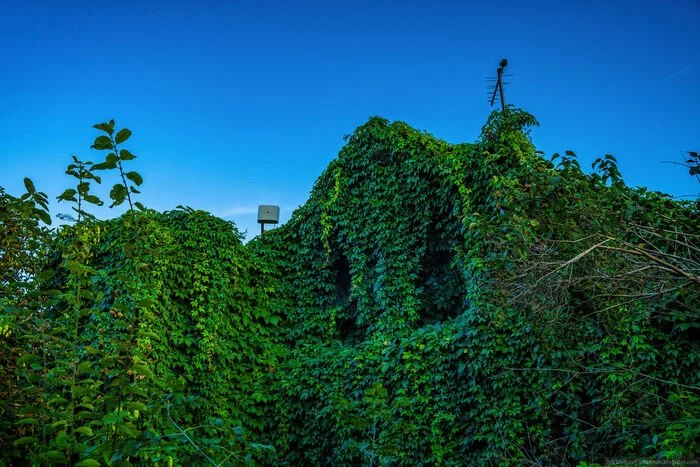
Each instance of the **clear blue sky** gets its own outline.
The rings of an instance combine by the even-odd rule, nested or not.
[[[374,115],[404,122],[453,143],[475,141],[491,109],[486,100],[486,82],[504,56],[510,61],[511,84],[506,87],[506,101],[533,113],[542,125],[533,132],[533,141],[547,156],[570,149],[578,153],[584,169],[606,152],[615,155],[627,183],[680,196],[697,195],[700,189],[684,168],[661,161],[680,161],[682,150],[700,150],[700,4],[697,0],[619,1],[423,1],[286,2],[199,0],[97,2],[5,0],[0,11],[0,185],[16,195],[23,193],[22,178],[28,175],[52,200],[52,213],[70,212],[69,203],[55,203],[55,197],[74,182],[63,173],[72,153],[95,162],[105,155],[89,149],[97,132],[90,125],[111,119],[134,132],[127,146],[139,157],[130,166],[145,176],[140,202],[157,210],[171,210],[181,203],[233,220],[251,237],[260,231],[256,221],[257,204],[280,204],[282,221],[305,202],[316,178],[342,147],[343,137]],[[120,214],[123,210],[97,210],[102,218]],[[109,186],[99,188],[106,201]]]

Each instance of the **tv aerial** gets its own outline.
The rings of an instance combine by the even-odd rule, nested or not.
[[[497,77],[491,77],[487,78],[487,82],[488,96],[491,106],[493,106],[496,100],[500,100],[502,110],[505,111],[504,86],[506,84],[510,84],[510,82],[505,82],[503,78],[509,78],[513,76],[512,74],[505,74],[504,71],[509,62],[505,58],[500,61],[497,71]]]

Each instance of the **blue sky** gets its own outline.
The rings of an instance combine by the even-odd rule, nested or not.
[[[342,147],[344,137],[373,115],[404,122],[450,142],[474,142],[491,110],[486,97],[486,77],[493,76],[501,58],[508,58],[511,84],[506,87],[506,101],[535,114],[542,125],[533,132],[534,144],[549,157],[553,152],[576,151],[585,170],[599,156],[614,154],[627,183],[680,196],[699,194],[700,188],[683,167],[662,162],[681,161],[681,150],[700,150],[700,0],[475,2],[465,1],[398,2],[372,1],[334,2],[195,1],[49,2],[5,0],[0,12],[0,185],[16,196],[23,192],[22,177],[29,176],[52,200],[74,182],[64,172],[72,154],[98,162],[105,155],[89,149],[97,131],[90,126],[113,118],[134,132],[126,147],[139,157],[130,166],[144,175],[141,203],[158,210],[171,210],[181,203],[235,221],[250,237],[258,233],[257,204],[280,204],[282,221],[305,202],[316,178]],[[95,209],[102,219],[123,213],[123,209]],[[70,204],[52,202],[52,213],[70,212]],[[106,201],[111,179],[96,190]]]

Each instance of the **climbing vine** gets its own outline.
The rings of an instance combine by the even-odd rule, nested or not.
[[[308,200],[286,224],[245,244],[234,224],[187,207],[158,213],[135,201],[144,180],[131,166],[137,157],[123,147],[133,132],[115,128],[114,120],[99,124],[92,148],[108,155],[96,164],[74,155],[66,171],[76,181],[57,198],[73,205],[73,223],[49,231],[48,197],[25,178],[26,193],[16,198],[0,188],[0,462],[8,464],[59,465],[503,465],[597,465],[611,458],[689,459],[699,454],[700,362],[700,217],[697,203],[674,200],[663,194],[626,186],[612,154],[597,159],[587,174],[571,150],[545,158],[533,145],[528,132],[538,122],[529,113],[511,108],[493,113],[473,144],[450,144],[402,123],[374,117],[346,137],[346,144],[317,180]],[[113,175],[110,207],[129,206],[125,215],[103,222],[89,212],[89,205],[104,204],[92,190]]]
[[[287,354],[277,374],[277,431],[275,438],[281,458],[290,463],[412,463],[437,464],[590,463],[613,457],[690,458],[699,452],[691,407],[699,408],[698,343],[698,214],[692,204],[670,200],[667,196],[625,186],[614,157],[608,155],[594,162],[592,174],[584,174],[572,152],[546,159],[535,150],[527,131],[538,122],[526,112],[511,109],[491,115],[477,143],[452,145],[402,124],[374,117],[347,138],[347,144],[316,182],[309,200],[286,225],[251,243],[253,251],[277,265],[278,292],[272,304],[288,320],[280,335],[287,339]]]
[[[3,463],[29,462],[33,465],[128,465],[143,463],[167,465],[198,464],[205,460],[217,465],[239,465],[269,457],[273,447],[258,442],[266,427],[267,378],[276,361],[275,339],[271,331],[279,318],[270,313],[267,295],[270,291],[260,268],[241,243],[242,236],[232,224],[190,207],[158,214],[131,200],[143,178],[135,171],[126,172],[124,162],[137,158],[126,149],[117,149],[132,135],[129,129],[114,131],[114,121],[94,126],[108,135],[96,137],[93,149],[112,150],[102,163],[83,162],[75,156],[66,173],[78,179],[76,188],[69,188],[57,198],[75,204],[76,221],[50,233],[38,227],[38,220],[47,218],[46,199],[27,178],[28,194],[18,199],[2,193],[3,223],[9,241],[3,243],[2,326],[3,371],[0,375],[3,418],[0,457]],[[86,204],[103,204],[90,190],[90,182],[102,183],[97,170],[116,171],[121,181],[111,189],[112,207],[127,202],[129,210],[119,218],[102,222],[85,210]]]

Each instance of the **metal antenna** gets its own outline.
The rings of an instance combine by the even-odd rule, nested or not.
[[[503,77],[513,77],[509,74],[504,74],[504,70],[508,63],[507,59],[503,58],[500,62],[497,71],[497,77],[491,77],[487,78],[488,88],[488,93],[490,100],[490,105],[493,106],[498,94],[500,97],[501,106],[503,111],[505,111],[504,84],[511,84],[508,82],[504,82]],[[491,86],[495,86],[491,92]]]

